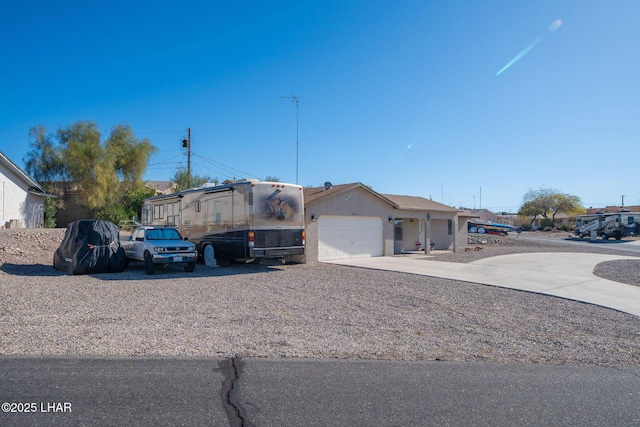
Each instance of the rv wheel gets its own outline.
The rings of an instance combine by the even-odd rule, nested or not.
[[[149,252],[145,252],[144,257],[144,266],[145,274],[149,275],[153,275],[155,271],[155,265],[152,260],[151,256]]]
[[[608,240],[608,236],[604,233],[602,233],[601,238],[603,240]]]

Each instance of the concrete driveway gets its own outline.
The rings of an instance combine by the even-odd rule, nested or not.
[[[363,258],[328,261],[330,263],[349,266],[409,273],[464,281],[521,290],[585,302],[610,308],[638,316],[640,316],[640,287],[612,281],[595,276],[593,272],[596,265],[606,261],[626,259],[638,260],[638,257],[584,253],[557,252],[559,253],[521,253],[490,257],[468,263],[459,263],[435,261],[430,260],[424,255],[403,255],[388,257]]]

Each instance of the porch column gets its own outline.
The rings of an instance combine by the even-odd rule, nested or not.
[[[431,244],[430,235],[430,225],[431,217],[430,213],[426,214],[425,235],[425,255],[430,255],[430,242]]]
[[[453,252],[456,253],[458,252],[458,234],[459,236],[458,229],[458,215],[456,214],[453,220]]]

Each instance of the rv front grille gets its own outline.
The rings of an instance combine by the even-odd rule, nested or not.
[[[264,248],[270,248],[283,247],[298,246],[302,245],[302,230],[257,230],[255,233],[255,247]]]

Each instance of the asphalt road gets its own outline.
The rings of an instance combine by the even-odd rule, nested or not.
[[[640,367],[619,368],[514,364],[284,359],[220,359],[60,358],[22,358],[2,357],[0,361],[0,426],[60,425],[87,426],[105,425],[272,426],[426,426],[433,425],[606,426],[640,425]]]

